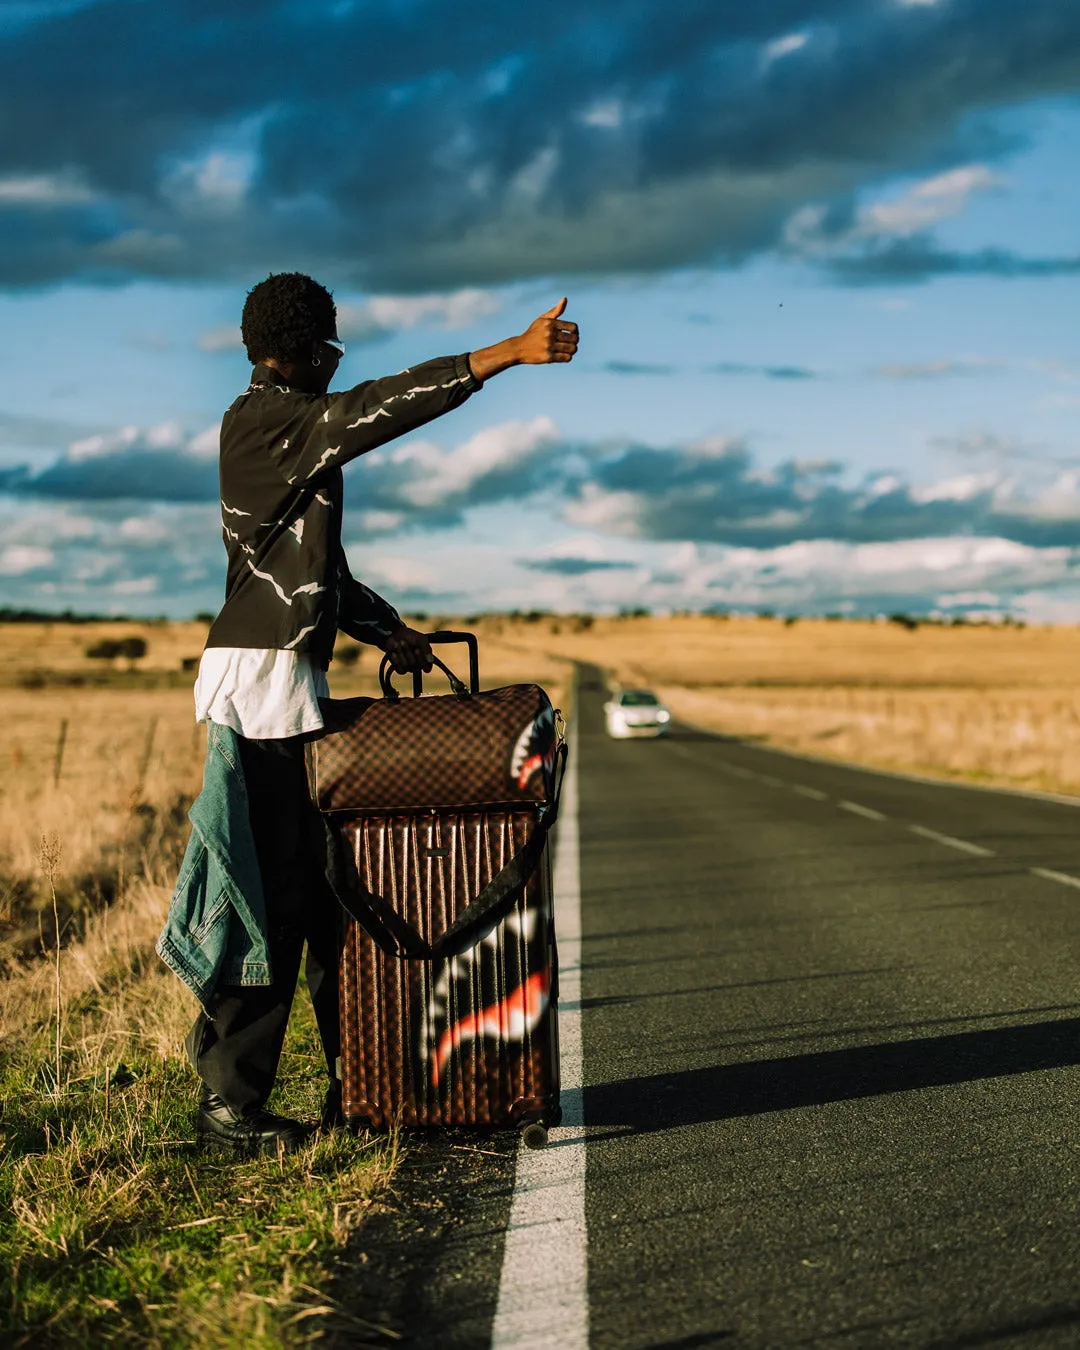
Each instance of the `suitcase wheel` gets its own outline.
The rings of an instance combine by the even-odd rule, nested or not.
[[[526,1147],[533,1149],[543,1148],[548,1143],[548,1133],[546,1128],[540,1121],[532,1121],[524,1126],[522,1133],[522,1140]]]

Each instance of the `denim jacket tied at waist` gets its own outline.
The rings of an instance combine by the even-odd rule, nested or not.
[[[210,1015],[218,986],[264,986],[272,984],[263,889],[248,811],[248,799],[239,750],[239,736],[230,728],[209,722],[203,788],[189,812],[192,830],[165,925],[156,947],[157,954],[192,991]]]

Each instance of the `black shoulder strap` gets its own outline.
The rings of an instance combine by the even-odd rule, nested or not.
[[[326,834],[326,869],[328,882],[340,904],[386,954],[403,959],[442,960],[462,953],[479,942],[510,910],[537,867],[549,832],[557,819],[568,749],[564,743],[558,747],[556,759],[556,789],[550,806],[541,808],[537,823],[523,847],[478,894],[436,941],[428,944],[382,897],[364,888],[343,831],[329,814],[322,817]]]

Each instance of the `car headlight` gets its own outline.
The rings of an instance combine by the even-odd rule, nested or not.
[[[660,709],[656,715],[656,721],[659,723],[665,723],[670,721],[671,713],[665,709]]]

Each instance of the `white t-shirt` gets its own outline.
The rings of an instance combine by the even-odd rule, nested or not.
[[[229,727],[247,739],[277,739],[320,730],[324,724],[318,700],[330,696],[326,672],[305,654],[287,650],[220,647],[203,650],[194,691],[197,722],[209,721]]]

